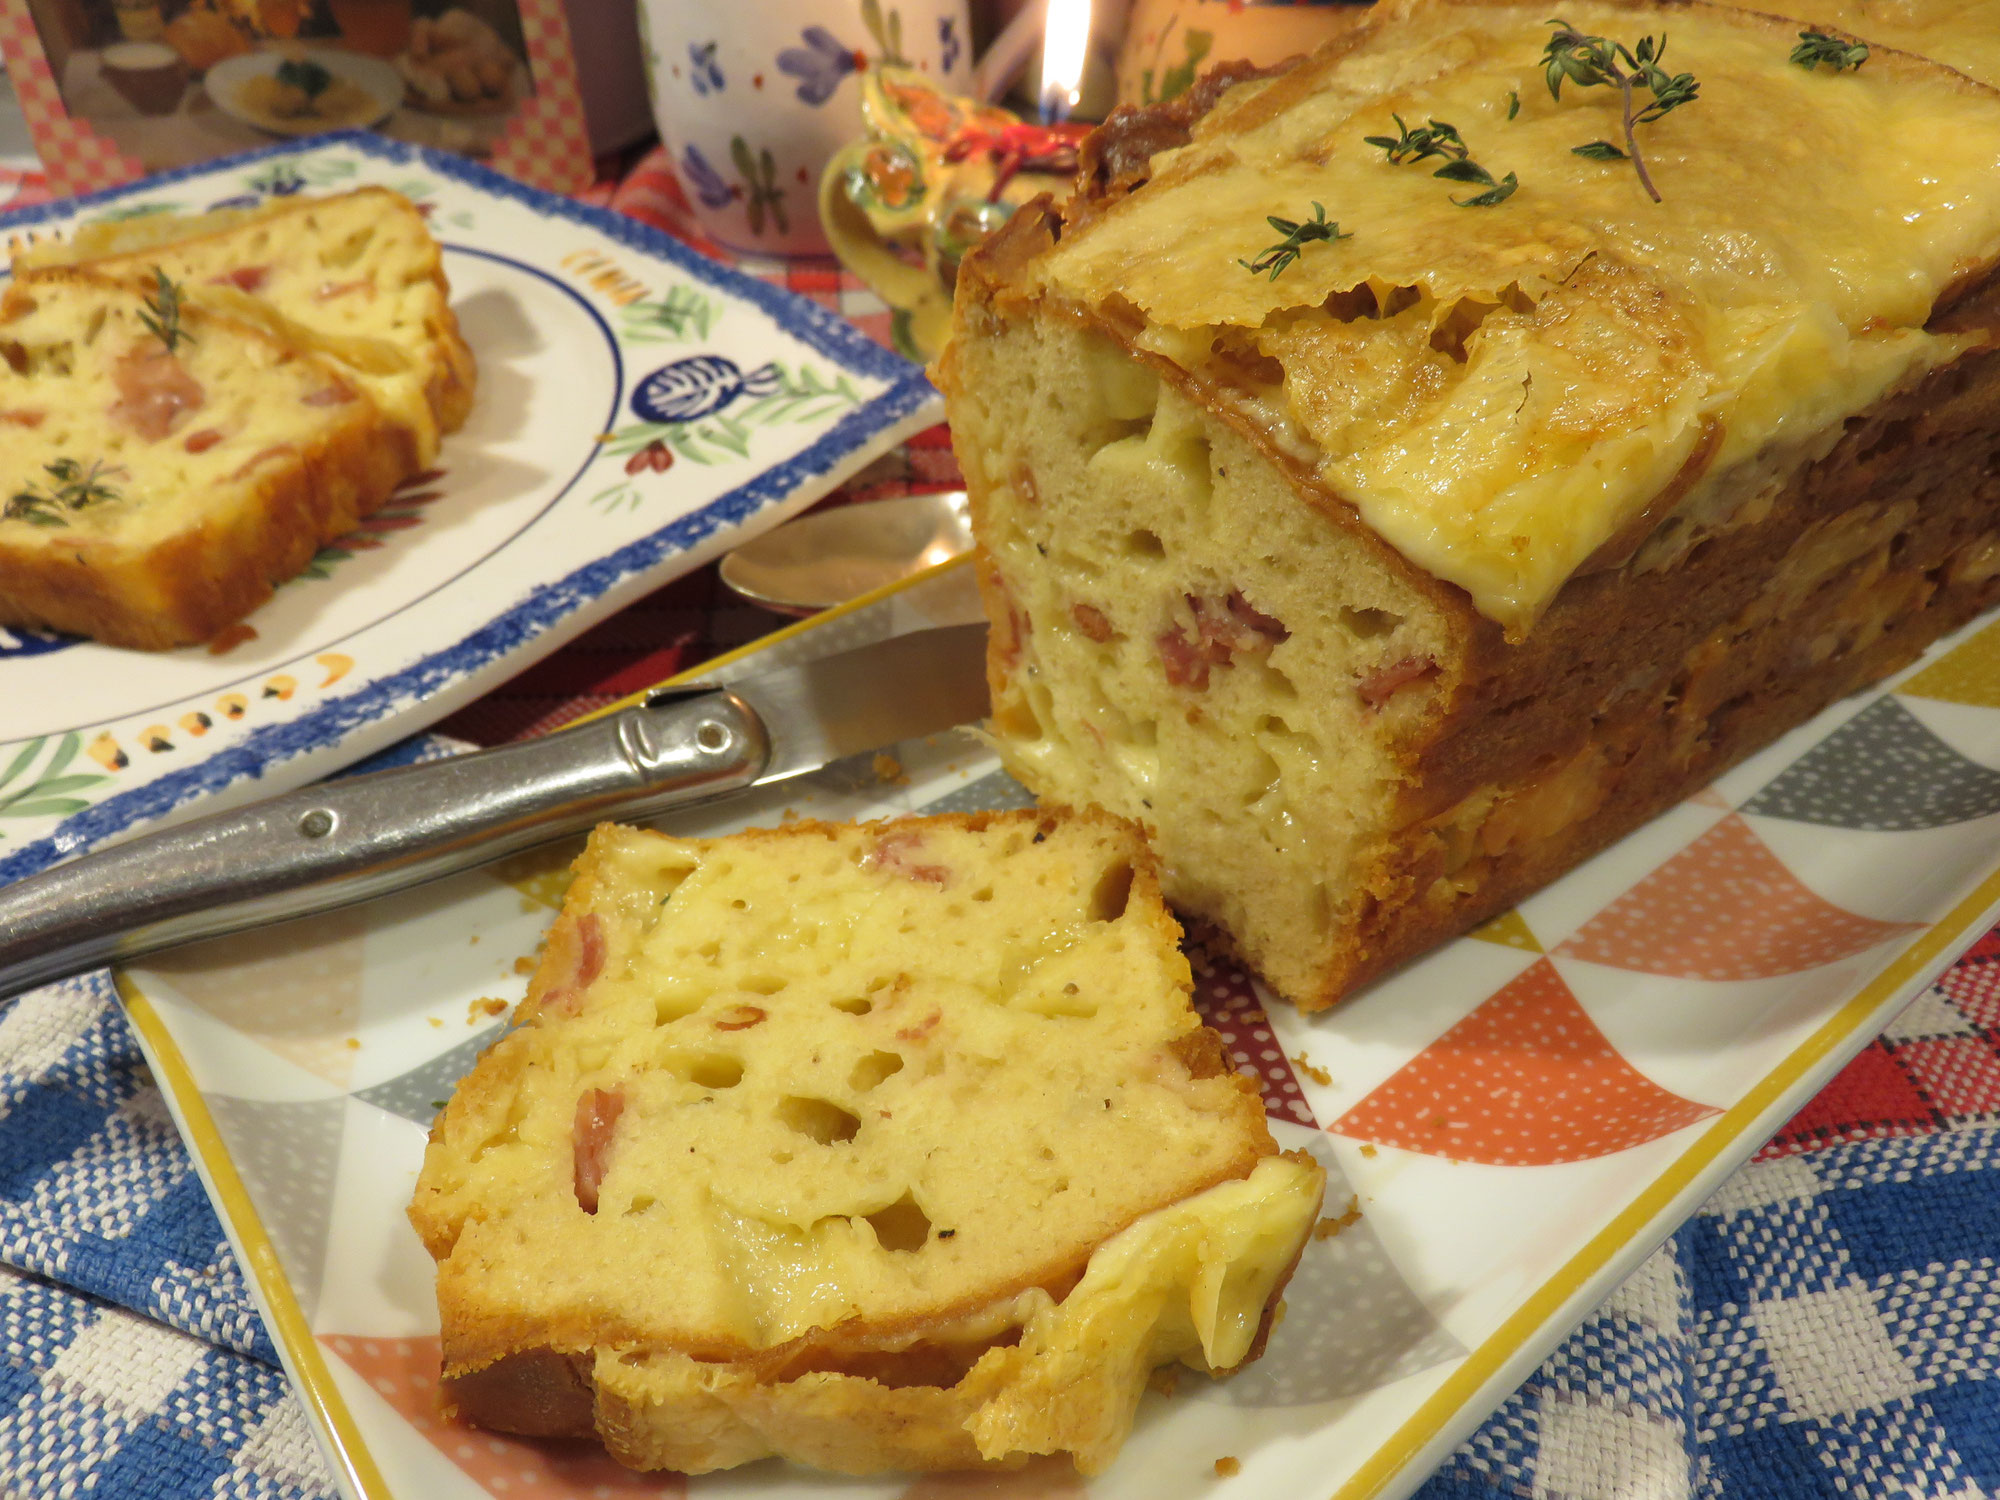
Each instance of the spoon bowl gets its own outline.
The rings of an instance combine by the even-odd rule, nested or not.
[[[957,490],[855,503],[812,513],[782,525],[731,552],[720,564],[720,577],[737,594],[782,614],[809,615],[946,561],[973,547],[966,492]]]

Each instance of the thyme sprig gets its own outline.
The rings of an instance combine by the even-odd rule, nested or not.
[[[1630,159],[1644,188],[1655,203],[1663,201],[1648,172],[1636,138],[1636,126],[1653,122],[1699,96],[1699,84],[1691,73],[1671,75],[1660,65],[1666,45],[1665,37],[1644,36],[1633,48],[1605,37],[1581,33],[1560,18],[1547,23],[1557,29],[1547,42],[1542,60],[1551,97],[1560,100],[1561,85],[1567,80],[1581,87],[1600,85],[1616,87],[1621,95],[1625,149],[1602,139],[1573,149],[1574,154],[1597,160]],[[1641,88],[1651,95],[1650,102],[1640,106],[1637,95]]]
[[[107,481],[113,476],[125,476],[124,468],[106,465],[102,459],[94,461],[87,468],[75,458],[61,457],[43,466],[53,485],[31,481],[9,498],[0,510],[0,520],[22,520],[41,527],[66,527],[69,523],[64,514],[120,498],[119,492]]]
[[[1273,281],[1298,258],[1305,244],[1317,241],[1330,242],[1353,237],[1341,232],[1337,222],[1326,221],[1323,205],[1316,201],[1312,205],[1314,218],[1303,221],[1291,221],[1278,216],[1267,216],[1267,223],[1284,238],[1278,244],[1268,247],[1253,260],[1239,260],[1238,264],[1255,275],[1269,271],[1269,279]]]
[[[1833,36],[1813,29],[1799,32],[1800,42],[1792,49],[1789,61],[1810,71],[1824,63],[1833,67],[1836,72],[1856,70],[1868,59],[1870,48],[1866,42]]]
[[[195,338],[182,327],[183,295],[180,286],[169,278],[161,268],[154,266],[155,293],[144,299],[145,310],[140,313],[140,321],[155,337],[159,338],[168,354],[174,354],[182,342],[193,343]]]
[[[1400,134],[1396,137],[1381,135],[1364,137],[1365,143],[1383,150],[1391,164],[1413,164],[1434,157],[1445,157],[1445,164],[1431,175],[1445,180],[1483,185],[1489,190],[1452,202],[1461,207],[1492,206],[1512,195],[1518,185],[1514,172],[1497,181],[1488,170],[1471,160],[1462,134],[1451,124],[1433,119],[1413,130],[1398,114],[1392,114]]]
[[[1469,151],[1459,131],[1452,125],[1432,118],[1425,125],[1412,130],[1399,114],[1391,114],[1399,130],[1398,138],[1381,135],[1364,137],[1365,143],[1385,151],[1388,160],[1394,164],[1416,163],[1434,155],[1456,160],[1466,160]]]

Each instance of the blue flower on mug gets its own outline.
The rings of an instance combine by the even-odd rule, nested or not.
[[[826,103],[846,76],[866,66],[866,56],[846,47],[825,28],[815,25],[804,29],[802,35],[806,48],[789,48],[778,53],[777,64],[780,70],[801,80],[796,93],[801,100],[815,106]]]
[[[719,209],[728,205],[734,197],[731,188],[721,175],[692,144],[685,148],[681,163],[681,174],[702,204],[711,209]]]
[[[705,96],[712,92],[721,92],[725,86],[725,77],[716,60],[718,42],[712,41],[706,44],[688,44],[692,83],[698,96]]]
[[[938,19],[938,34],[941,52],[940,63],[942,71],[948,72],[954,67],[962,50],[962,44],[956,32],[956,16],[943,16]]]

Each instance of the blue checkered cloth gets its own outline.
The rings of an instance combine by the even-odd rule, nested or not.
[[[1884,1496],[1961,1500],[2000,1495],[2000,1175],[2000,1122],[1975,1112],[1940,1118],[1883,1138],[1802,1144],[1749,1165],[1548,1360],[1420,1490],[1421,1500],[1545,1497],[1549,1500],[1803,1500]],[[0,1012],[0,1494],[10,1497],[94,1494],[129,1500],[315,1500],[335,1494],[231,1255],[107,980],[96,975],[31,992]],[[1913,1007],[1952,1036],[1984,1035],[1941,986]]]

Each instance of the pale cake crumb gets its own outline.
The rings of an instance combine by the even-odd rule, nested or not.
[[[1362,1216],[1358,1195],[1350,1197],[1347,1207],[1338,1215],[1320,1219],[1312,1231],[1313,1240],[1322,1241],[1333,1238],[1346,1228],[1359,1221]]]
[[[1371,1143],[1363,1143],[1360,1147],[1360,1154],[1367,1159],[1372,1159],[1378,1155],[1378,1148]]]
[[[1224,1456],[1215,1460],[1213,1467],[1216,1475],[1221,1478],[1228,1478],[1236,1476],[1241,1470],[1241,1464],[1239,1459],[1233,1456]]]
[[[910,780],[901,763],[894,757],[886,753],[879,752],[874,755],[872,764],[874,773],[878,780],[885,784],[900,786],[909,784]]]
[[[471,1002],[468,1008],[467,1025],[476,1024],[483,1019],[501,1015],[509,1009],[509,1002],[494,997],[482,997]]]
[[[536,959],[531,955],[521,955],[514,960],[513,969],[516,974],[525,975],[531,974],[536,966]]]

